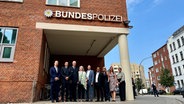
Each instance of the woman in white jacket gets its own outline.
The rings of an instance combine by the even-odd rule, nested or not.
[[[79,67],[78,78],[78,82],[79,80],[78,85],[78,97],[79,101],[83,101],[81,100],[84,99],[85,93],[87,88],[87,84],[86,80],[87,82],[86,73],[84,70],[84,67],[82,66]]]

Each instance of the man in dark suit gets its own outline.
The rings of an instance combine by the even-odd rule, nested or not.
[[[102,72],[103,70],[102,75],[102,85],[105,98],[105,101],[110,101],[110,90],[109,85],[108,74],[108,70],[107,72],[106,67],[103,67],[103,68]]]
[[[157,89],[154,83],[153,82],[152,87],[154,96],[157,97],[155,96],[159,97]]]
[[[95,75],[95,87],[97,98],[96,103],[97,101],[98,103],[101,96],[101,101],[103,101],[103,97],[104,93],[103,95],[103,90],[102,86],[104,83],[103,77],[101,72],[100,71],[100,67],[97,67]]]
[[[87,75],[87,86],[86,97],[86,101],[89,101],[90,98],[90,101],[93,101],[94,93],[94,72],[95,71],[91,70],[91,66],[89,64],[87,68],[88,69],[87,72],[86,77]]]
[[[78,101],[76,99],[76,91],[78,79],[78,68],[76,66],[76,61],[73,61],[72,63],[72,67],[71,65],[70,70],[71,76],[69,80],[70,84],[70,101],[74,100],[74,102]]]
[[[69,85],[69,80],[71,75],[69,69],[68,62],[65,62],[64,64],[64,68],[63,66],[61,71],[62,83],[62,90],[61,94],[62,98],[62,102],[64,102],[64,94],[66,93],[65,99],[67,100],[65,101],[68,101],[68,97]]]
[[[57,60],[54,62],[54,66],[50,68],[50,75],[51,79],[50,77],[51,87],[50,93],[51,97],[51,101],[54,102],[55,99],[57,103],[58,101],[59,103],[58,96],[60,88],[59,77],[60,79],[61,74],[60,73],[60,69],[58,67],[59,62]]]

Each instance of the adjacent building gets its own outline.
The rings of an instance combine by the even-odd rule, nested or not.
[[[170,62],[169,53],[168,54],[167,44],[164,44],[164,45],[154,52],[152,54],[153,64],[154,65],[149,68],[148,76],[149,74],[150,85],[154,83],[156,86],[158,90],[165,90],[165,86],[164,88],[159,82],[160,80],[161,70],[163,69],[167,69],[169,70],[171,75],[172,75],[172,70]],[[171,87],[170,89],[171,93],[174,89],[174,87]]]
[[[129,22],[127,15],[126,0],[0,0],[0,72],[0,102],[4,103],[11,102],[31,102],[41,100],[45,94],[45,85],[49,84],[49,69],[53,64],[55,60],[59,60],[59,67],[63,66],[64,62],[67,61],[71,64],[73,60],[77,60],[77,65],[82,65],[86,68],[88,64],[92,65],[92,69],[96,69],[97,66],[102,67],[104,66],[104,56],[115,46],[119,43],[121,65],[124,67],[124,72],[126,76],[126,100],[134,100],[133,95],[128,48],[127,36],[129,33]]]
[[[180,88],[184,86],[184,26],[182,26],[182,27],[177,30],[177,31],[173,33],[171,37],[170,36],[167,42],[167,46],[169,54],[170,60],[171,65],[173,74],[175,81],[175,86],[176,88]]]
[[[131,63],[131,74],[133,79],[136,80],[134,79],[141,78],[142,80],[142,82],[146,88],[146,81],[145,77],[144,68],[142,65]],[[134,81],[134,82],[135,82],[136,81]]]

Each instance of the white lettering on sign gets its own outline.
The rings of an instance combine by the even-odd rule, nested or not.
[[[50,18],[54,17],[59,18],[79,19],[86,20],[96,20],[101,21],[116,22],[123,22],[122,17],[123,16],[117,15],[106,15],[94,13],[84,13],[76,12],[60,11],[58,10],[54,11],[50,10],[46,10],[44,13],[46,17]]]

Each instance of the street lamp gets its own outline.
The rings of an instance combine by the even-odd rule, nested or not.
[[[141,73],[140,69],[142,62],[150,58],[152,58],[152,56],[148,56],[150,57],[143,58],[140,63],[139,66],[140,79],[142,79]],[[140,87],[142,90],[142,96],[143,94],[142,84]]]

